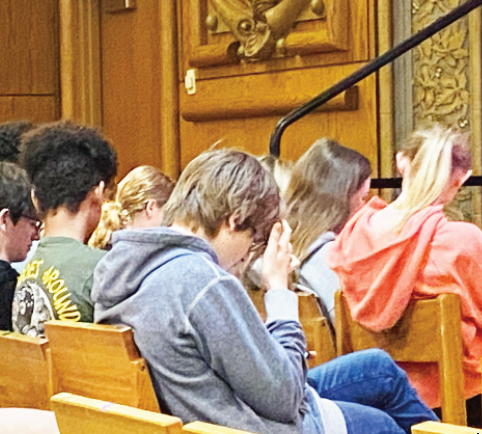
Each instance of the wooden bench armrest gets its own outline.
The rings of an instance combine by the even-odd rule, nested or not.
[[[482,430],[468,427],[435,422],[429,422],[425,422],[412,426],[412,434],[481,434]]]

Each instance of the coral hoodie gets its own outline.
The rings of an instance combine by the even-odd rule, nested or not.
[[[379,331],[392,327],[401,317],[410,300],[420,298],[430,298],[442,293],[456,293],[461,299],[465,384],[466,398],[480,394],[480,360],[482,353],[482,244],[482,231],[475,225],[465,222],[453,222],[446,219],[440,206],[430,206],[414,214],[398,234],[391,232],[382,233],[371,221],[373,215],[388,205],[380,198],[374,197],[348,222],[327,253],[327,263],[337,273],[353,318],[372,330]],[[421,396],[432,408],[440,406],[437,368],[435,364],[405,363],[401,366],[407,371],[410,380]]]

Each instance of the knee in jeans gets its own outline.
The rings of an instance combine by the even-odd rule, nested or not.
[[[371,349],[365,350],[367,355],[379,366],[386,369],[387,372],[390,372],[394,370],[398,371],[398,367],[393,360],[390,355],[383,350],[374,348],[376,349]]]

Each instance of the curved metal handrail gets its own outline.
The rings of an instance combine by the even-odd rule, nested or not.
[[[385,53],[357,71],[323,92],[308,102],[298,108],[293,110],[279,121],[271,136],[269,150],[271,155],[279,158],[280,152],[280,144],[282,135],[287,127],[311,112],[344,91],[399,57],[433,35],[467,14],[482,4],[482,0],[469,0],[464,3],[449,13],[440,18],[430,25]]]

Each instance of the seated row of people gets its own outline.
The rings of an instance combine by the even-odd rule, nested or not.
[[[44,235],[34,256],[20,276],[13,304],[13,328],[32,335],[42,334],[44,321],[53,318],[91,322],[94,301],[96,321],[127,324],[133,327],[136,342],[149,365],[161,408],[188,420],[203,420],[256,432],[324,432],[334,430],[342,432],[409,432],[412,423],[436,418],[407,383],[405,373],[395,366],[389,357],[378,351],[361,352],[334,360],[309,372],[306,380],[304,338],[297,318],[297,297],[287,289],[293,261],[289,225],[280,223],[282,201],[273,179],[254,158],[242,152],[222,150],[204,153],[187,166],[164,209],[164,227],[132,231],[133,215],[160,218],[160,202],[143,193],[146,184],[132,188],[137,202],[130,217],[128,207],[122,208],[119,197],[104,211],[106,216],[115,211],[124,230],[112,234],[112,248],[107,254],[84,246],[98,222],[105,197],[112,184],[116,169],[115,151],[96,130],[63,122],[39,127],[23,137],[24,154],[22,160],[34,188],[34,201],[44,224]],[[340,245],[345,230],[368,205],[358,211],[369,188],[370,164],[365,157],[332,141],[322,139],[295,165],[286,192],[289,220],[294,229],[293,250],[302,260],[301,275],[322,297],[329,307],[339,278],[325,265]],[[263,325],[239,281],[228,271],[239,270],[259,247],[266,247],[261,275],[266,288],[267,326]],[[96,237],[108,245],[111,235]],[[317,275],[329,277],[320,285]]]

